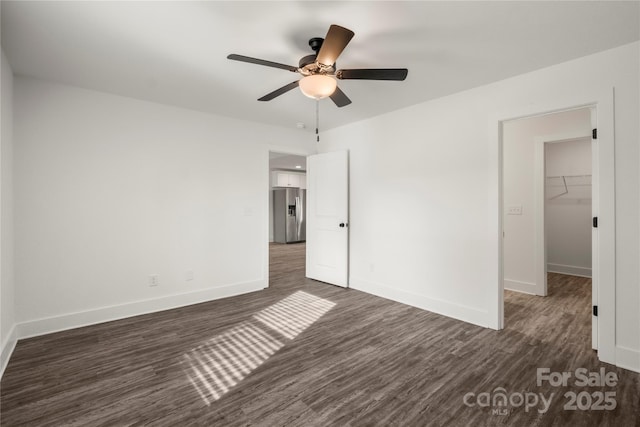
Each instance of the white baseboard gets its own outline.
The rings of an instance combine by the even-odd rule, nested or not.
[[[18,339],[17,332],[17,328],[15,324],[14,324],[11,329],[7,338],[2,344],[0,355],[0,380],[4,373],[5,369],[12,354],[15,348]]]
[[[640,351],[631,349],[621,346],[616,346],[616,366],[636,372],[640,373]]]
[[[355,277],[351,277],[349,283],[350,288],[369,293],[384,298],[405,304],[456,319],[484,327],[489,327],[488,312],[474,308],[442,300],[408,292],[396,289],[389,286],[373,282]]]
[[[551,263],[547,263],[547,271],[550,272],[583,277],[592,278],[592,269],[590,268],[575,266]]]
[[[536,284],[532,283],[518,281],[514,280],[504,279],[504,289],[506,290],[515,291],[532,295],[540,295],[536,292],[537,288]]]
[[[152,299],[132,302],[114,306],[103,307],[85,311],[65,314],[57,316],[23,322],[17,325],[17,335],[19,339],[27,338],[110,321],[166,310],[252,292],[264,289],[266,284],[264,279],[255,281],[235,284],[230,285]]]

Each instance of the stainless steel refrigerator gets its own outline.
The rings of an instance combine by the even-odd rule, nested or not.
[[[306,222],[305,218],[306,212],[306,190],[297,188],[277,188],[273,190],[273,208],[274,230],[274,241],[280,243],[287,243],[302,242],[306,240]]]

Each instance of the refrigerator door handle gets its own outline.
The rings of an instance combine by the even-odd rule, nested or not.
[[[296,224],[299,224],[300,208],[300,200],[299,196],[296,196],[295,199],[295,208]]]

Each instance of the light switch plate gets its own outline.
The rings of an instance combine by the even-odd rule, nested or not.
[[[522,215],[522,205],[512,205],[507,208],[507,214],[510,215]]]

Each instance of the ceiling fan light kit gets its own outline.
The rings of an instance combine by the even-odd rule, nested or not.
[[[337,81],[333,78],[327,75],[319,74],[304,76],[299,82],[299,88],[304,95],[310,98],[318,100],[328,97],[335,92],[337,85]]]
[[[315,54],[306,56],[300,59],[298,67],[236,54],[231,54],[226,57],[233,60],[282,69],[298,73],[304,77],[298,81],[292,82],[258,99],[260,101],[269,101],[297,87],[307,97],[318,100],[330,97],[336,106],[343,107],[350,104],[351,100],[347,96],[337,85],[336,78],[342,80],[348,79],[361,80],[390,80],[401,81],[405,79],[408,72],[407,68],[384,69],[346,69],[336,70],[336,60],[354,36],[353,31],[337,25],[331,25],[324,39],[316,37],[309,39],[309,45]]]

